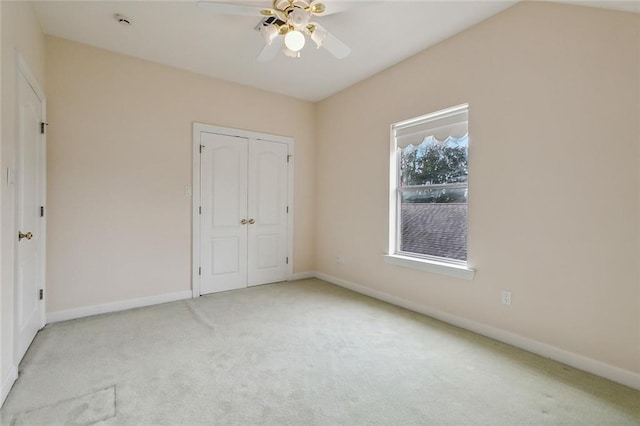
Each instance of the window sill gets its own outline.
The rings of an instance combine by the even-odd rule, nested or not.
[[[384,255],[384,262],[398,266],[450,276],[467,280],[472,280],[475,274],[475,270],[459,265],[451,264],[429,260],[397,255]]]

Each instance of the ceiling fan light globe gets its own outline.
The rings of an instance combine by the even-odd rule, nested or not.
[[[293,52],[298,52],[304,47],[305,43],[305,39],[304,34],[299,31],[289,31],[285,36],[284,42],[287,48]]]
[[[316,45],[318,48],[322,47],[323,43],[327,36],[328,32],[325,28],[318,25],[314,25],[314,29],[310,32],[310,36],[312,40]]]
[[[296,7],[294,10],[289,13],[289,23],[297,30],[303,30],[308,25],[309,21],[309,13],[302,9]]]
[[[273,25],[269,25],[267,26],[263,26],[260,31],[266,44],[269,45],[273,42],[274,38],[279,34],[279,31],[277,27]]]

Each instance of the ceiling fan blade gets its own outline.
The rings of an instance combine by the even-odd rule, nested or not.
[[[258,56],[257,60],[260,62],[267,62],[275,58],[278,53],[283,49],[284,43],[284,37],[279,36],[273,39],[271,43],[266,45],[262,50]]]
[[[198,1],[198,7],[215,12],[216,13],[224,15],[256,16],[260,16],[262,10],[265,10],[265,8],[258,7],[239,4],[221,3],[213,1]]]
[[[326,5],[324,10],[323,11],[323,12],[318,13],[314,13],[312,12],[313,15],[318,16],[327,16],[339,13],[341,13],[345,11],[353,8],[353,6],[341,4],[340,4],[331,3]]]
[[[312,24],[315,28],[311,36],[312,40],[319,46],[323,47],[330,53],[337,58],[340,59],[346,58],[351,52],[351,48],[320,25],[314,22]],[[316,40],[316,33],[318,38]]]
[[[334,56],[338,59],[343,59],[347,57],[351,52],[351,48],[332,34],[328,33],[324,41],[322,46]]]

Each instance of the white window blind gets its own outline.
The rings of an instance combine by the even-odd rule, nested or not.
[[[410,145],[418,145],[428,137],[433,137],[440,141],[444,141],[449,137],[460,138],[467,134],[468,130],[468,106],[464,106],[452,108],[442,113],[428,115],[400,123],[394,124],[394,134],[398,148],[404,148]]]

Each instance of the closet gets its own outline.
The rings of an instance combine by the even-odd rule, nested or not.
[[[199,132],[198,158],[199,162],[199,200],[197,219],[199,223],[199,261],[198,269],[199,295],[204,294],[287,280],[289,275],[289,165],[289,142],[260,139],[250,133],[247,137],[203,131]]]

